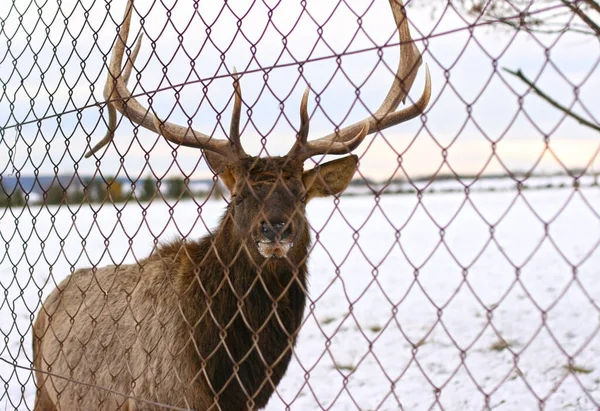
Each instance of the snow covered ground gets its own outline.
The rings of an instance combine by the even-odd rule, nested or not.
[[[464,193],[425,193],[419,201],[416,195],[342,197],[338,205],[331,199],[315,199],[307,209],[315,240],[310,262],[310,286],[311,300],[292,364],[267,410],[416,410],[437,409],[460,410],[539,410],[543,401],[546,410],[593,410],[600,405],[600,262],[600,190],[584,187],[577,192],[570,185],[562,189],[524,191],[470,192],[468,199]],[[30,326],[42,298],[74,268],[85,267],[92,263],[131,262],[148,254],[156,237],[165,240],[180,235],[200,236],[216,225],[224,204],[213,200],[201,205],[190,200],[177,204],[171,214],[166,204],[152,204],[143,215],[140,205],[130,204],[120,211],[110,205],[99,209],[35,208],[21,212],[0,209],[0,285],[0,330],[4,339],[0,346],[0,379],[6,390],[0,391],[0,409],[32,409],[35,389],[30,371]]]

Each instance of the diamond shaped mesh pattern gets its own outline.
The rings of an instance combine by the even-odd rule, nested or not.
[[[0,356],[0,409],[125,409],[409,410],[558,409],[600,410],[600,193],[598,189],[600,112],[600,5],[596,0],[408,3],[406,7],[412,38],[424,61],[402,108],[415,104],[426,84],[425,62],[431,73],[432,95],[426,110],[402,124],[370,133],[355,151],[359,165],[328,162],[342,157],[318,154],[305,161],[304,173],[284,156],[301,135],[300,101],[308,84],[309,141],[374,115],[393,82],[400,57],[398,30],[387,0],[135,2],[124,61],[131,61],[135,38],[145,37],[127,87],[150,115],[227,142],[235,100],[234,65],[241,90],[240,140],[249,156],[242,168],[218,170],[208,152],[170,141],[118,113],[111,142],[86,159],[85,154],[110,131],[109,104],[134,105],[126,98],[102,96],[112,52],[123,29],[124,0],[11,1],[0,3]]]

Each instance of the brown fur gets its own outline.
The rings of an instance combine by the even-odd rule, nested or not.
[[[354,155],[325,164],[314,170],[303,172],[301,163],[284,157],[262,159],[251,157],[222,168],[221,178],[232,192],[232,200],[216,232],[197,241],[180,240],[158,247],[149,257],[138,264],[78,270],[62,282],[47,298],[34,324],[33,350],[38,392],[35,410],[133,410],[162,408],[147,401],[198,410],[238,410],[263,408],[286,372],[302,321],[306,298],[307,272],[306,262],[310,239],[305,216],[305,202],[313,197],[339,193],[346,187],[354,172],[357,160]],[[294,244],[283,258],[264,258],[255,245],[260,222],[283,218],[293,230]]]

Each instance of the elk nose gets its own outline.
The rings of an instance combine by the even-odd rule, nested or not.
[[[292,223],[287,224],[284,222],[261,222],[261,233],[268,241],[283,240],[290,236],[292,232]]]

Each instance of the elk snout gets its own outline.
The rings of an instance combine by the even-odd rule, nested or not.
[[[269,221],[262,221],[259,225],[259,234],[257,237],[257,245],[259,253],[266,258],[281,258],[286,256],[289,251],[293,246],[293,242],[295,237],[294,227],[292,221],[274,220]]]
[[[261,224],[261,234],[266,240],[271,242],[278,241],[282,241],[290,237],[293,233],[293,227],[291,222],[288,223],[279,221],[277,222],[270,222],[263,221]]]

